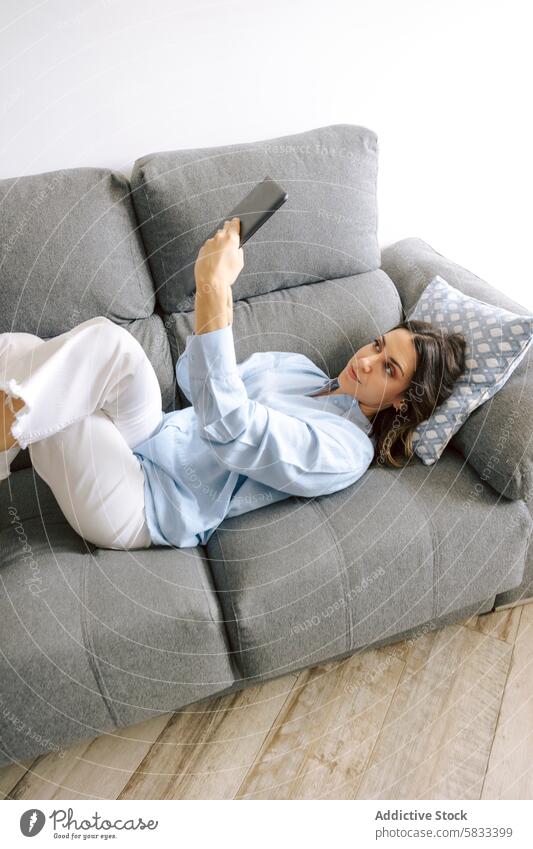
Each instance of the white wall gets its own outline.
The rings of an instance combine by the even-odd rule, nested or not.
[[[533,310],[529,258],[532,190],[531,51],[526,2],[482,0],[265,0],[151,0],[2,0],[0,11],[1,87],[0,110],[1,178],[81,165],[110,166],[129,176],[134,159],[151,151],[259,140],[331,123],[357,123],[377,131],[380,147],[379,196],[379,236],[382,247],[405,236],[418,236]]]

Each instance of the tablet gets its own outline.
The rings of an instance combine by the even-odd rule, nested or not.
[[[240,248],[246,243],[286,201],[288,197],[287,191],[269,177],[265,177],[263,181],[257,184],[237,205],[224,220],[230,220],[235,217],[239,218],[241,223],[240,230]],[[222,226],[224,222],[220,223],[212,235]]]

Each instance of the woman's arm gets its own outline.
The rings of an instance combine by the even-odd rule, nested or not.
[[[220,466],[243,474],[288,495],[314,496],[329,494],[350,485],[362,475],[372,460],[373,447],[367,435],[335,413],[325,422],[307,422],[249,398],[237,364],[227,296],[242,267],[242,249],[238,248],[238,219],[234,219],[203,246],[195,266],[196,284],[196,333],[188,336],[185,350],[176,367],[183,371],[183,379],[178,381],[193,404],[200,436],[210,442]]]
[[[233,316],[233,305],[232,286],[243,267],[243,249],[239,247],[240,218],[235,218],[225,222],[223,228],[219,229],[214,237],[206,241],[200,250],[194,269],[196,286],[195,301],[195,334],[198,335],[220,329],[232,324]]]
[[[196,285],[195,300],[195,331],[187,341],[191,341],[194,335],[198,336],[232,325],[233,319],[233,303],[232,286],[243,267],[243,249],[238,247],[239,241],[240,219],[234,218],[231,222],[227,221],[214,237],[206,241],[200,250],[194,269]],[[188,352],[186,347],[179,357],[175,368],[176,378],[181,390],[187,399],[191,402],[188,371]]]

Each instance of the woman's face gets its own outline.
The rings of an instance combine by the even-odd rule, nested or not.
[[[390,406],[400,407],[403,400],[403,393],[408,387],[414,375],[417,357],[412,335],[406,328],[398,328],[375,338],[355,353],[338,377],[342,392],[356,398],[365,413],[372,413]]]

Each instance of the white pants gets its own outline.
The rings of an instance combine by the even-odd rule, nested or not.
[[[161,392],[156,374],[142,347],[128,331],[101,315],[81,323],[68,332],[44,341],[32,333],[0,333],[0,388],[7,394],[10,408],[13,395],[26,403],[16,414],[10,433],[23,449],[28,447],[34,469],[50,487],[66,519],[78,534],[98,547],[117,549],[148,548],[151,544],[144,508],[144,476],[140,462],[131,450],[157,431],[163,417]]]

